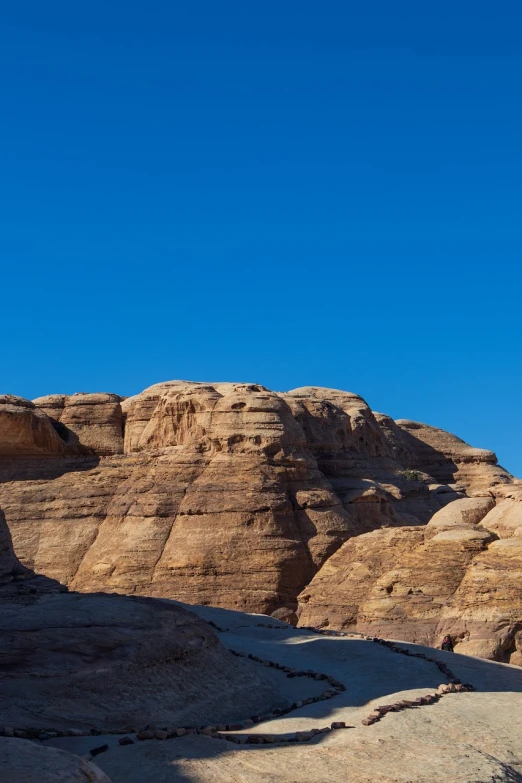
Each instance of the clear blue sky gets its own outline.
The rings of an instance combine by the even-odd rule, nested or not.
[[[522,63],[520,2],[404,2],[192,0],[92,0],[88,3],[24,0],[3,5],[0,37],[1,109],[0,241],[2,338],[0,390],[32,398],[46,393],[107,390],[130,395],[157,381],[171,379],[256,381],[278,391],[309,384],[343,388],[362,394],[375,410],[448,428],[477,446],[493,448],[506,468],[522,476],[521,349]]]

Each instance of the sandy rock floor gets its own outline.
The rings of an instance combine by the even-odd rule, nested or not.
[[[444,679],[434,664],[418,658],[402,656],[367,640],[325,637],[304,630],[289,628],[285,630],[257,627],[258,622],[271,622],[270,618],[205,607],[189,607],[196,613],[228,631],[218,634],[226,646],[290,666],[324,672],[345,684],[346,690],[331,699],[304,706],[286,716],[258,724],[242,733],[280,736],[288,732],[303,731],[339,720],[354,728],[318,735],[307,743],[272,745],[237,745],[218,739],[197,735],[165,741],[151,740],[120,747],[117,736],[56,738],[45,743],[82,755],[95,745],[109,744],[109,751],[96,757],[96,764],[116,783],[274,783],[281,780],[285,783],[456,783],[522,782],[522,669],[407,644],[408,649],[424,652],[446,662],[459,678],[474,685],[476,692],[449,694],[437,703],[386,715],[380,722],[368,727],[360,723],[376,705],[419,697],[433,691]],[[324,689],[324,684],[305,678],[290,679],[270,668],[270,674],[278,680],[281,696],[290,701],[314,695]]]

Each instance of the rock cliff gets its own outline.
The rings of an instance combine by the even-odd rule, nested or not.
[[[492,497],[479,497],[456,500],[435,514],[426,526],[377,530],[349,540],[323,566],[299,597],[300,624],[355,631],[437,645],[446,633],[452,635],[457,651],[522,666],[522,486],[513,485],[512,489],[500,496],[497,505]]]
[[[19,564],[13,550],[8,529],[0,515],[0,696],[2,725],[23,733],[46,730],[112,731],[159,721],[198,725],[206,721],[209,710],[219,720],[236,720],[240,715],[271,708],[280,702],[276,685],[263,669],[255,672],[225,649],[207,623],[170,601],[110,594],[82,594],[70,592],[56,581],[36,575]],[[2,767],[3,745],[0,749],[0,771]]]
[[[516,530],[516,513],[507,515],[495,505],[515,483],[490,451],[474,448],[440,429],[409,421],[397,421],[372,411],[361,397],[351,393],[312,386],[277,394],[257,384],[169,382],[158,384],[129,399],[115,394],[52,395],[29,401],[10,396],[0,397],[0,496],[19,557],[25,565],[80,591],[104,590],[174,598],[183,601],[293,617],[300,593],[301,618],[347,624],[332,582],[328,618],[311,613],[313,604],[322,605],[315,588],[346,554],[374,539],[384,561],[414,545],[428,547],[430,562],[448,552],[458,563],[455,569],[444,560],[441,569],[452,573],[445,594],[454,596],[460,584],[456,575],[473,566],[475,554],[498,552],[498,561],[513,563],[515,547],[494,547],[503,530]],[[482,510],[491,507],[493,529],[473,530],[473,539],[443,544],[437,535],[423,543],[427,524],[446,509],[469,500]],[[411,624],[403,623],[403,633],[412,633]]]

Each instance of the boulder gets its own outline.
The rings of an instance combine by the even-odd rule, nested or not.
[[[0,779],[6,783],[111,783],[110,779],[95,764],[82,759],[77,756],[62,750],[45,746],[21,739],[11,739],[0,737]]]

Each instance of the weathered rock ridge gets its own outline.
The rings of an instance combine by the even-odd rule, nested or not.
[[[474,448],[440,429],[409,421],[397,421],[372,411],[361,397],[351,393],[312,386],[277,394],[257,384],[169,382],[154,386],[127,400],[116,394],[51,395],[32,402],[10,396],[0,397],[0,497],[19,557],[24,564],[77,590],[102,590],[175,598],[181,601],[293,616],[300,592],[301,624],[312,617],[316,622],[359,626],[366,621],[345,613],[334,582],[317,597],[316,588],[335,564],[369,540],[400,558],[414,547],[429,546],[429,560],[443,558],[441,573],[450,570],[445,556],[458,559],[460,574],[475,563],[471,554],[498,553],[497,558],[510,572],[516,546],[495,547],[494,537],[506,538],[502,531],[516,531],[516,515],[501,507],[506,491],[518,486],[490,451]],[[432,542],[425,524],[468,499],[490,509],[495,530],[474,531],[473,544]],[[461,586],[454,571],[444,596],[431,613],[434,617]],[[420,617],[402,623],[402,638],[410,638]],[[315,604],[330,607],[330,614],[313,613]],[[430,633],[437,635],[438,626],[430,620]],[[375,619],[368,614],[368,631]]]

